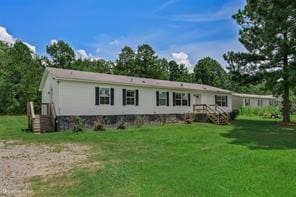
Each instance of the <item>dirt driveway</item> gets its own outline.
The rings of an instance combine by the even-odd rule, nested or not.
[[[0,196],[31,196],[30,184],[29,179],[35,176],[43,176],[59,174],[72,169],[78,165],[85,165],[89,157],[88,151],[91,147],[74,144],[43,145],[35,144],[23,144],[18,141],[0,141]]]

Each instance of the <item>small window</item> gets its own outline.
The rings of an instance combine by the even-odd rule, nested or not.
[[[176,106],[187,106],[188,104],[188,95],[184,93],[176,93],[175,96],[175,102]]]
[[[182,94],[182,104],[183,106],[187,106],[188,104],[188,98],[187,94]]]
[[[216,95],[215,97],[215,101],[216,105],[223,107],[227,107],[228,105],[227,96],[220,96]]]
[[[276,104],[274,100],[269,100],[269,105],[272,106]]]
[[[99,95],[100,104],[110,104],[110,99],[111,97],[110,94],[111,96],[110,92],[111,92],[110,89],[111,88],[100,88],[99,94],[100,96]]]
[[[167,92],[160,92],[159,95],[159,105],[162,106],[167,105]]]
[[[250,106],[250,98],[245,98],[245,106]]]
[[[258,106],[263,106],[263,100],[262,99],[258,99]]]
[[[126,105],[135,105],[136,104],[135,101],[136,96],[135,91],[136,90],[126,90]]]

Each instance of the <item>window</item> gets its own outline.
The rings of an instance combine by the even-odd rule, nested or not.
[[[110,98],[110,94],[111,96],[110,91],[111,93],[110,88],[100,88],[99,94],[100,96],[99,95],[100,104],[110,104],[110,99],[111,97]]]
[[[160,92],[159,95],[159,105],[162,106],[167,105],[167,92]]]
[[[250,98],[245,98],[245,106],[250,106]]]
[[[178,106],[187,106],[188,104],[188,95],[184,93],[175,93],[175,105]]]
[[[122,104],[125,105],[137,105],[138,107],[139,103],[139,91],[137,90],[130,90],[122,89],[122,97],[123,99]]]
[[[136,99],[135,94],[135,90],[126,90],[126,105],[135,105],[135,97]]]
[[[110,105],[114,105],[114,88],[105,88],[95,87],[95,105],[105,104],[108,105],[108,104]]]
[[[216,95],[215,98],[215,103],[219,106],[223,107],[227,107],[228,105],[227,96],[220,96]]]
[[[182,94],[182,104],[183,106],[187,106],[188,104],[188,98],[187,94]]]
[[[258,106],[263,106],[263,100],[262,99],[258,99]]]
[[[269,100],[269,104],[270,106],[275,105],[276,105],[276,102],[273,100]]]

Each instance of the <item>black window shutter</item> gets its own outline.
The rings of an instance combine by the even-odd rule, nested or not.
[[[226,107],[228,107],[228,96],[226,96]]]
[[[111,105],[114,105],[114,88],[111,88]]]
[[[159,106],[159,91],[156,91],[156,105]]]
[[[99,105],[100,103],[100,89],[101,88],[97,87],[95,89],[95,105]]]
[[[175,92],[173,92],[173,106],[177,105],[176,104]]]
[[[215,104],[217,104],[217,95],[215,95]]]
[[[138,107],[139,103],[139,91],[138,90],[134,91],[136,92],[136,104]]]
[[[169,106],[169,92],[167,92],[167,106]]]
[[[123,103],[122,101],[123,105],[126,105],[126,89],[124,89],[123,88],[122,93]]]
[[[189,92],[188,95],[188,106],[191,106],[191,96]]]

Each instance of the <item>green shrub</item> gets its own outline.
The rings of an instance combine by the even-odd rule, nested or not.
[[[126,125],[124,121],[120,121],[117,127],[117,129],[122,129],[120,130],[126,129]]]
[[[190,124],[194,121],[191,119],[185,119],[185,123],[188,124]]]
[[[234,110],[230,112],[230,118],[231,120],[235,120],[240,113],[240,110],[236,109],[234,109]]]
[[[264,107],[241,107],[240,110],[240,115],[253,116],[266,116],[267,114],[271,115],[272,114],[281,114],[281,111],[279,106],[268,106]]]
[[[94,122],[94,131],[104,131],[105,129],[105,124],[102,122],[104,121],[102,121],[98,119],[98,120]]]
[[[144,124],[144,117],[142,116],[137,116],[136,120],[135,121],[135,125],[139,128],[143,126]]]
[[[186,113],[184,118],[184,122],[187,124],[191,124],[193,121],[193,114],[189,113]]]
[[[74,124],[72,130],[74,132],[82,132],[83,130],[83,125],[84,125],[82,120],[80,119],[82,118],[76,117],[75,116],[73,123],[74,121]]]

